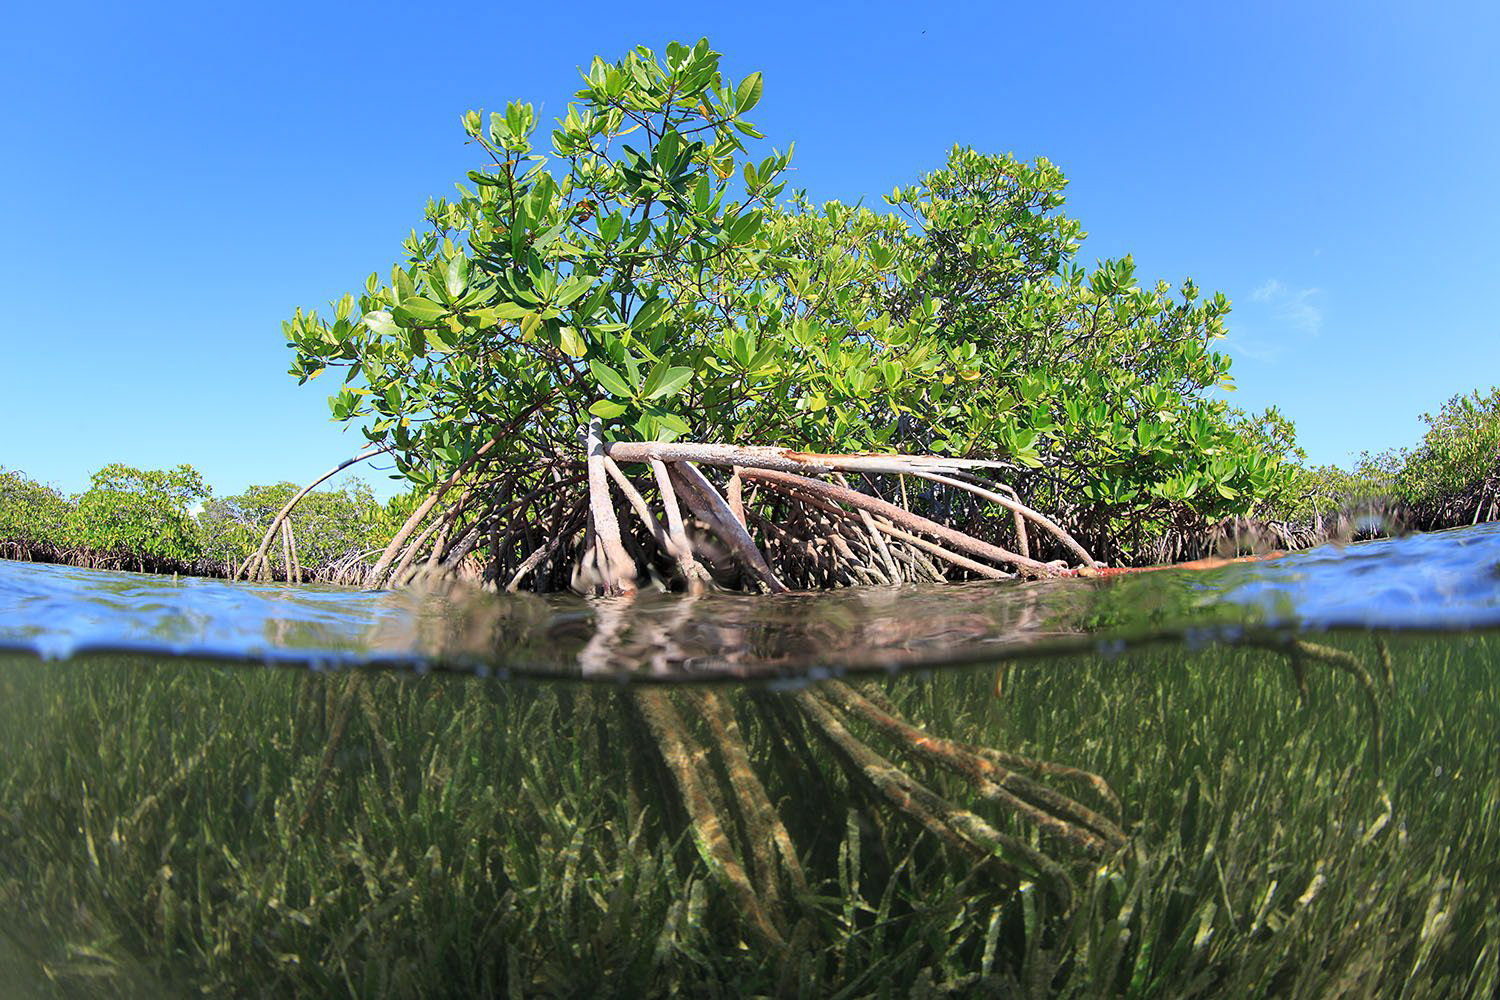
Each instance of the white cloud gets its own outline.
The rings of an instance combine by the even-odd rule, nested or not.
[[[1324,318],[1319,289],[1311,287],[1298,289],[1289,286],[1277,278],[1271,276],[1250,292],[1247,301],[1233,311],[1229,321],[1230,334],[1226,346],[1232,355],[1259,362],[1273,362],[1278,360],[1302,338],[1316,338],[1321,332]]]
[[[1264,325],[1278,326],[1312,337],[1318,336],[1323,326],[1323,310],[1318,300],[1321,291],[1316,288],[1293,289],[1283,284],[1279,279],[1269,278],[1251,293],[1251,300],[1266,307]]]
[[[1229,353],[1234,356],[1247,358],[1251,360],[1266,362],[1274,361],[1280,358],[1284,352],[1284,346],[1256,336],[1241,329],[1236,329],[1230,335],[1226,343]]]
[[[1270,301],[1275,296],[1285,291],[1284,287],[1278,279],[1270,278],[1250,294],[1253,301],[1264,302]]]

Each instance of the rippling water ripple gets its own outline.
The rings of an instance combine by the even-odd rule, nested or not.
[[[1230,564],[1208,570],[1168,570],[1109,579],[863,589],[779,596],[646,594],[625,601],[462,592],[423,594],[241,584],[194,578],[176,579],[0,561],[0,648],[53,658],[108,651],[323,666],[371,665],[456,668],[488,673],[617,678],[816,677],[826,673],[987,661],[1093,647],[1105,652],[1164,638],[1231,638],[1244,632],[1346,629],[1470,630],[1500,626],[1500,524],[1318,549],[1260,562]]]

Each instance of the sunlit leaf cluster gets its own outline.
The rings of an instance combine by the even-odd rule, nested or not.
[[[881,209],[811,201],[786,185],[791,153],[754,149],[762,134],[745,117],[761,99],[761,77],[726,78],[717,53],[704,41],[591,62],[579,91],[544,140],[532,105],[512,102],[502,113],[467,112],[462,127],[483,158],[452,199],[433,200],[387,279],[372,273],[362,293],[333,303],[331,316],[300,310],[284,325],[296,378],[342,377],[329,402],[335,419],[358,423],[369,440],[393,447],[399,472],[421,488],[444,478],[492,439],[514,461],[578,451],[578,432],[592,415],[605,420],[607,437],[787,445],[803,449],[928,451],[1010,462],[1012,485],[1037,505],[1060,512],[1105,557],[1129,558],[1144,538],[1249,512],[1284,488],[1290,473],[1281,453],[1261,446],[1213,390],[1232,388],[1227,357],[1214,349],[1230,306],[1222,295],[1202,296],[1194,284],[1141,286],[1130,257],[1085,267],[1078,260],[1083,228],[1063,213],[1065,177],[1052,163],[954,148],[944,167],[892,192]]]
[[[102,553],[125,552],[162,563],[189,563],[202,555],[202,540],[191,510],[211,493],[200,474],[187,464],[167,470],[142,470],[115,462],[92,474],[90,488],[77,498],[73,521],[73,541],[83,548]]]

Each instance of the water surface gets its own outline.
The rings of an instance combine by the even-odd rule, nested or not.
[[[56,659],[107,651],[311,666],[372,665],[498,671],[512,676],[653,679],[790,676],[810,670],[856,671],[976,663],[1102,644],[1181,638],[1197,641],[1259,631],[1285,634],[1343,629],[1480,630],[1500,625],[1500,522],[1467,529],[1309,550],[1259,562],[1230,563],[1215,569],[1161,571],[1115,578],[869,588],[775,596],[644,594],[629,600],[523,594],[380,592],[313,586],[292,587],[105,572],[0,561],[0,648]]]

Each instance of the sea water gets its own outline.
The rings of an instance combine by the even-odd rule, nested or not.
[[[7,996],[912,996],[1495,996],[1500,980],[1500,529],[1479,528],[1321,549],[1266,561],[1096,579],[853,590],[771,597],[650,595],[614,600],[237,585],[0,562],[0,994]]]

